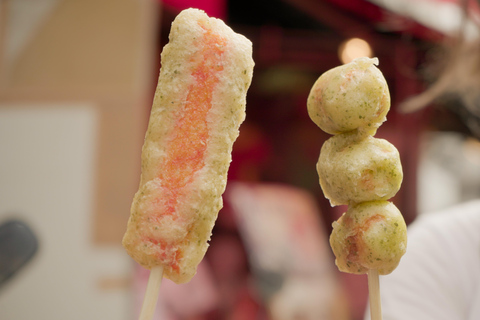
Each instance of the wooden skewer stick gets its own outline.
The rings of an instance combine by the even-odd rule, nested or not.
[[[368,271],[368,280],[369,300],[370,308],[371,320],[382,320],[381,301],[380,294],[379,275],[378,270],[372,269]]]
[[[157,302],[160,288],[163,276],[163,267],[159,266],[160,267],[155,267],[151,269],[143,302],[139,318],[139,320],[151,320],[154,314]]]

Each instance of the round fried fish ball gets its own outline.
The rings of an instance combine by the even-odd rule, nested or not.
[[[386,119],[386,115],[390,108],[390,95],[386,81],[382,73],[375,65],[378,64],[378,59],[365,57],[356,59],[349,63],[329,70],[320,76],[311,89],[307,102],[308,113],[312,120],[324,131],[330,134],[336,134],[358,129],[374,136],[377,129]]]
[[[395,205],[387,201],[374,201],[363,203],[349,207],[339,220],[333,223],[333,229],[330,239],[330,243],[336,258],[335,262],[340,271],[357,274],[362,274],[367,273],[369,269],[377,269],[382,276],[391,273],[398,265],[406,250],[407,244],[407,233],[406,224],[400,212]]]
[[[382,200],[387,200],[393,197],[399,190],[403,179],[403,173],[398,150],[389,141],[368,136],[360,140],[356,134],[348,133],[332,136],[323,144],[317,164],[317,170],[319,177],[319,181],[325,197],[329,199],[332,206],[339,205],[353,204],[367,201]]]

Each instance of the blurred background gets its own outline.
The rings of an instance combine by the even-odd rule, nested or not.
[[[392,106],[386,123],[380,127],[377,136],[390,140],[400,151],[404,172],[403,188],[393,200],[409,223],[422,214],[480,197],[480,78],[479,5],[475,0],[176,0],[1,0],[0,5],[0,319],[136,319],[148,273],[135,265],[120,245],[140,175],[140,152],[161,62],[159,54],[167,42],[171,22],[182,9],[195,6],[222,20],[252,41],[255,66],[253,82],[247,97],[247,118],[235,144],[224,208],[215,227],[211,246],[192,283],[179,286],[163,281],[156,319],[362,319],[367,299],[366,277],[338,273],[328,243],[331,223],[343,213],[344,208],[332,208],[321,192],[315,167],[322,143],[328,138],[308,117],[305,103],[311,87],[320,74],[357,56],[377,56],[391,92]]]

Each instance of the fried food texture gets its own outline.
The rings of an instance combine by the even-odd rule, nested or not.
[[[402,256],[406,253],[407,241],[407,234],[406,225],[400,212],[393,203],[386,201],[373,201],[362,203],[349,207],[339,220],[333,223],[333,230],[329,240],[333,251],[336,257],[336,264],[340,271],[355,274],[364,274],[370,269],[377,269],[382,276],[391,273],[398,265]]]
[[[135,195],[131,208],[131,213],[123,243],[127,251],[139,264],[148,269],[157,266],[164,266],[164,276],[179,284],[187,282],[195,275],[197,266],[204,257],[215,221],[222,206],[222,195],[225,189],[233,144],[239,133],[239,127],[245,118],[246,94],[251,82],[253,72],[252,45],[248,39],[234,32],[219,19],[209,18],[202,10],[188,9],[181,12],[172,23],[168,44],[164,48],[161,55],[161,69],[142,152],[141,176],[139,190]]]
[[[323,144],[317,164],[317,169],[320,184],[326,198],[330,200],[332,205],[348,205],[367,201],[386,200],[392,198],[400,188],[403,177],[403,173],[398,150],[389,141],[368,136],[363,139],[357,139],[355,135],[349,134],[339,134],[330,138]]]
[[[377,129],[386,119],[386,115],[390,108],[390,96],[388,86],[382,73],[376,66],[379,60],[364,57],[355,60],[350,63],[329,70],[320,76],[311,89],[307,102],[307,107],[310,118],[324,131],[330,134],[336,134],[356,130],[363,131],[374,136]]]
[[[407,242],[406,224],[401,213],[392,202],[386,201],[397,195],[404,177],[399,152],[390,142],[374,137],[379,127],[385,120],[390,107],[390,97],[387,83],[381,71],[376,67],[378,60],[365,57],[356,59],[349,63],[329,70],[320,76],[313,86],[307,101],[308,112],[313,122],[326,132],[333,135],[323,143],[316,167],[324,196],[329,199],[332,206],[348,205],[348,210],[334,223],[330,242],[339,270],[347,273],[362,274],[374,269],[383,275],[390,273],[395,269],[406,250]]]

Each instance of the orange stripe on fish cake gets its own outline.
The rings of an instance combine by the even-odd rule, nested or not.
[[[221,56],[224,52],[225,40],[217,35],[213,34],[211,30],[202,25],[205,32],[203,41],[204,45],[202,52],[203,60],[191,71],[194,82],[189,88],[182,114],[176,123],[173,131],[175,135],[166,147],[168,154],[166,161],[161,166],[162,170],[160,173],[161,187],[174,191],[174,196],[168,203],[168,208],[165,213],[174,214],[178,196],[184,187],[193,180],[194,173],[203,168],[206,149],[209,136],[207,120],[208,113],[211,108],[213,91],[218,82],[217,73],[223,70]]]
[[[204,167],[208,140],[210,136],[207,120],[208,114],[212,106],[213,92],[219,81],[217,74],[223,70],[222,56],[225,51],[226,39],[212,32],[210,28],[199,23],[204,31],[203,37],[198,43],[203,46],[200,53],[203,58],[198,65],[193,68],[191,75],[194,79],[193,84],[189,86],[185,103],[175,124],[173,132],[173,136],[165,147],[168,155],[165,161],[160,164],[161,170],[159,176],[161,189],[171,190],[171,196],[167,199],[159,199],[165,209],[158,215],[171,215],[177,220],[176,210],[178,198],[186,192],[186,186],[193,181],[195,173]],[[169,264],[174,271],[179,271],[178,262],[184,254],[179,251],[168,253],[168,244],[160,237],[148,238],[150,242],[159,246],[161,258],[171,260]]]

